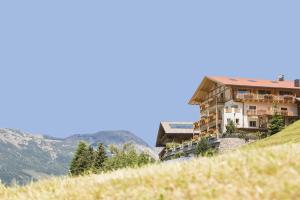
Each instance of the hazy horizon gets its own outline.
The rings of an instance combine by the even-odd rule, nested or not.
[[[104,130],[129,130],[153,146],[160,121],[196,121],[199,117],[199,107],[187,105],[189,100],[205,75],[212,75],[269,79],[276,79],[278,74],[285,74],[286,79],[292,80],[300,77],[300,62],[299,55],[300,45],[298,21],[300,14],[298,10],[300,2],[259,1],[243,2],[235,0],[217,2],[197,1],[160,1],[154,0],[149,2],[133,1],[52,1],[28,1],[0,1],[0,67],[1,71],[0,86],[1,92],[0,127],[14,128],[37,134],[44,134],[62,138],[74,134],[91,133]]]

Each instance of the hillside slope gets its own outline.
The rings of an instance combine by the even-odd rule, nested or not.
[[[297,121],[287,127],[282,131],[269,137],[255,142],[243,147],[243,148],[247,149],[248,148],[255,148],[266,147],[270,146],[283,144],[290,143],[300,143],[300,120]]]
[[[79,134],[63,139],[40,135],[34,135],[13,129],[0,129],[0,180],[6,184],[16,183],[21,184],[25,184],[33,180],[38,180],[46,177],[53,176],[66,175],[68,171],[70,161],[77,146],[78,142],[82,140],[94,146],[101,142],[107,146],[111,144],[120,145],[131,141],[140,151],[145,150],[152,153],[152,149],[144,141],[128,131],[103,131],[91,134]]]
[[[200,158],[185,162],[177,163],[165,163],[153,165],[138,169],[125,169],[101,175],[95,175],[73,178],[64,177],[41,181],[37,183],[23,187],[14,187],[10,188],[0,187],[0,199],[14,200],[16,199],[33,200],[37,199],[41,200],[54,199],[169,199],[297,199],[300,195],[300,144],[298,138],[298,130],[299,121],[277,135],[283,135],[290,137],[293,142],[284,139],[280,143],[278,136],[250,145],[257,145],[258,148],[251,148],[238,150],[234,152],[210,158]]]

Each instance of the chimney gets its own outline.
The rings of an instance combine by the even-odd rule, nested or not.
[[[278,81],[284,81],[285,79],[284,80],[284,76],[285,75],[282,74],[278,75]]]
[[[295,87],[300,87],[300,79],[295,79],[294,84]]]

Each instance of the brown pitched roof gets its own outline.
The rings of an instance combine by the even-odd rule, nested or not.
[[[258,79],[250,78],[239,78],[225,77],[209,76],[205,76],[189,102],[190,105],[198,104],[201,99],[203,100],[206,96],[208,92],[213,86],[216,82],[222,85],[235,86],[259,87],[272,88],[293,89],[300,91],[300,87],[295,87],[294,82],[294,81],[287,80],[283,81],[267,80]]]
[[[294,81],[287,80],[283,81],[265,80],[249,78],[241,78],[221,77],[217,77],[213,76],[211,77],[207,77],[207,78],[219,83],[226,85],[244,86],[257,87],[265,87],[276,88],[295,89],[300,89],[299,87],[295,87],[294,82]]]

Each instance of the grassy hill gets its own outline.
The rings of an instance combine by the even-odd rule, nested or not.
[[[297,199],[300,195],[300,121],[295,123],[280,133],[261,141],[253,143],[247,147],[231,153],[210,158],[200,158],[185,162],[177,163],[165,163],[153,165],[138,169],[125,169],[101,175],[92,175],[74,178],[55,178],[38,182],[24,187],[15,187],[7,188],[0,185],[0,199],[14,200],[17,199],[27,200],[66,199]]]
[[[270,137],[255,142],[243,147],[243,148],[247,149],[252,148],[258,148],[284,144],[291,143],[300,143],[300,120],[292,124],[286,128],[282,131]]]

